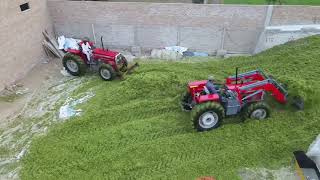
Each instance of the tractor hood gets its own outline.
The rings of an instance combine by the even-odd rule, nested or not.
[[[120,52],[112,51],[100,48],[95,48],[93,51],[94,54],[99,55],[106,56],[111,58],[115,58],[119,53]]]
[[[201,81],[197,81],[191,82],[188,84],[189,88],[197,87],[202,86],[204,86],[207,82],[207,80],[203,80]]]

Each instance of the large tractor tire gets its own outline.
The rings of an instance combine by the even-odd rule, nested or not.
[[[187,92],[183,93],[181,100],[182,109],[185,111],[190,111],[192,110],[192,106],[191,108],[190,105],[192,101],[192,97],[190,93],[191,92],[185,91]]]
[[[270,117],[270,107],[264,102],[257,102],[249,105],[246,109],[244,113],[245,117],[243,118],[247,118],[261,120],[268,119],[266,118]]]
[[[219,127],[225,114],[224,108],[219,103],[213,102],[208,102],[206,103],[200,104],[195,106],[192,111],[192,121],[193,119],[195,129],[200,132],[207,131],[214,129]]]
[[[84,74],[85,74],[86,70],[87,70],[87,66],[84,61],[81,57],[70,53],[67,53],[63,58],[63,65],[68,72],[69,73],[74,76],[80,76]]]
[[[106,81],[110,81],[114,79],[116,77],[116,73],[114,69],[108,64],[102,64],[99,69],[99,74],[102,79]]]

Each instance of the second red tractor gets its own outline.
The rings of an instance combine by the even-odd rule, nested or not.
[[[188,89],[182,100],[182,106],[184,110],[191,111],[195,129],[199,131],[207,131],[219,127],[223,118],[226,116],[241,115],[245,118],[259,119],[260,120],[268,118],[270,114],[270,108],[264,100],[264,95],[268,92],[279,103],[285,104],[287,101],[288,92],[283,86],[270,76],[267,76],[262,70],[256,70],[240,74],[238,74],[238,68],[236,74],[237,75],[226,78],[226,83],[221,87],[217,89],[217,93],[210,93],[206,86],[207,80],[192,82],[188,83]]]
[[[109,50],[104,48],[103,43],[102,36],[101,38],[102,48],[95,48],[92,42],[89,42],[92,49],[92,53],[91,60],[88,60],[87,56],[82,52],[81,48],[81,44],[79,44],[80,49],[68,49],[66,54],[63,59],[63,65],[68,72],[72,75],[77,76],[83,75],[87,70],[89,68],[98,70],[100,77],[104,80],[108,81],[112,80],[116,77],[124,74],[129,72],[139,65],[137,63],[129,67],[127,59],[119,52]]]

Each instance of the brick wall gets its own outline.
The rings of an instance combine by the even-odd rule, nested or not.
[[[272,18],[271,25],[292,25],[296,24],[297,25],[316,24],[320,24],[320,7],[318,6],[276,6],[274,9]]]
[[[103,1],[114,2],[143,2],[158,3],[192,3],[192,0],[105,0]]]
[[[117,2],[142,2],[159,3],[193,3],[193,0],[100,0],[100,1]],[[223,4],[223,0],[208,0],[207,3],[210,4]]]
[[[41,44],[43,38],[41,32],[46,29],[51,30],[51,22],[53,22],[56,35],[64,35],[72,37],[88,37],[93,39],[93,29],[97,38],[104,36],[105,45],[111,48],[130,48],[134,46],[139,46],[146,50],[168,46],[177,45],[186,46],[193,50],[204,51],[213,53],[222,48],[234,53],[253,53],[260,35],[264,28],[267,10],[267,6],[232,5],[224,5],[176,3],[169,4],[161,3],[144,3],[81,1],[51,0],[47,4],[46,0],[29,0],[31,9],[21,13],[19,6],[27,0],[0,0],[0,36],[2,53],[0,53],[0,60],[1,64],[0,71],[0,90],[5,86],[24,76],[44,55]],[[320,7],[306,6],[274,6],[270,25],[320,24]]]
[[[225,5],[182,4],[146,3],[134,3],[94,2],[82,1],[78,2],[70,1],[53,1],[48,3],[57,35],[62,35],[78,37],[82,37],[87,36],[93,39],[92,26],[95,30],[96,37],[104,36],[106,45],[110,47],[124,48],[128,48],[132,46],[140,46],[145,49],[176,45],[186,46],[194,50],[205,51],[213,53],[222,46],[221,40],[225,39],[224,48],[232,52],[249,53],[253,51],[259,35],[264,25],[265,14],[267,9],[267,6],[247,6]]]
[[[35,64],[39,62],[41,57],[43,57],[41,42],[43,38],[41,32],[47,28],[51,33],[51,22],[49,19],[48,14],[47,5],[45,0],[31,0],[27,1],[23,0],[1,0],[0,3],[0,49],[1,47],[0,60],[1,64],[0,69],[0,90],[4,89],[4,86],[14,82],[14,81],[23,77]],[[29,1],[30,9],[23,12],[20,9],[20,4],[24,3]]]

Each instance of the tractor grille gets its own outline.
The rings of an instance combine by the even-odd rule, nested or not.
[[[128,64],[126,59],[122,54],[118,54],[120,55],[117,55],[116,60],[117,66],[119,70],[119,71],[124,72],[128,71],[127,70],[127,68]]]

